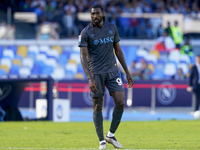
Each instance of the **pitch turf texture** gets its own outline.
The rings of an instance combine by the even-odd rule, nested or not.
[[[93,123],[91,122],[79,122],[59,123],[49,122],[43,121],[45,122],[0,122],[0,149],[98,149],[99,144]],[[121,123],[115,135],[118,140],[124,147],[124,149],[196,149],[200,149],[200,121],[195,120],[191,121],[179,121],[171,120],[169,121],[163,121],[141,122],[121,122]],[[104,134],[106,135],[110,125],[110,122],[104,120]],[[108,149],[113,149],[112,145],[108,144]]]

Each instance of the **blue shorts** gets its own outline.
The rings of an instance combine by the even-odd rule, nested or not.
[[[104,96],[105,89],[105,85],[106,86],[110,94],[111,93],[117,91],[124,91],[123,83],[121,77],[121,76],[118,70],[115,70],[115,71],[103,74],[94,74],[92,75],[94,80],[97,82],[97,91],[98,89],[99,93],[93,93],[90,89],[90,93],[91,97],[100,97]]]

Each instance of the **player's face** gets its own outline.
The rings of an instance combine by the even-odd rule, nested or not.
[[[92,8],[91,11],[91,18],[94,25],[98,25],[102,22],[104,14],[105,13],[102,13],[100,8]]]

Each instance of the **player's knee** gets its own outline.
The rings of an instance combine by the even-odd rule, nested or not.
[[[123,101],[121,101],[115,104],[117,105],[115,107],[119,110],[124,110],[125,102]]]
[[[99,104],[95,104],[93,108],[94,110],[94,112],[101,112],[102,110],[102,104],[98,103]]]

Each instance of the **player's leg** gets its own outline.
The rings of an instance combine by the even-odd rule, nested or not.
[[[115,132],[117,129],[121,121],[122,115],[124,110],[125,100],[124,91],[115,91],[117,92],[112,92],[111,95],[113,98],[115,103],[115,107],[113,111],[113,116],[110,128],[110,132],[115,133]]]
[[[118,71],[113,71],[115,72],[109,73],[108,80],[107,79],[106,85],[110,93],[110,94],[113,98],[115,103],[115,107],[114,107],[112,119],[110,129],[107,135],[106,136],[106,140],[107,142],[112,144],[114,147],[119,148],[123,148],[123,146],[116,140],[115,135],[114,135],[121,121],[122,116],[124,108],[125,102],[124,89],[122,81],[120,75]]]
[[[110,128],[108,134],[106,136],[106,140],[107,142],[112,144],[114,147],[119,148],[123,148],[123,146],[117,141],[115,137],[115,133],[119,125],[120,124],[124,109],[124,104],[125,106],[124,99],[125,99],[124,96],[124,92],[122,91],[115,91],[117,92],[112,92],[111,95],[113,98],[115,103],[115,107],[113,111],[113,115]]]
[[[99,149],[105,149],[107,148],[105,138],[104,140],[103,127],[103,117],[102,113],[103,103],[103,97],[105,89],[104,80],[103,82],[104,78],[103,75],[100,75],[96,74],[92,76],[97,83],[97,88],[99,92],[100,93],[96,93],[90,92],[90,94],[93,99],[93,121],[95,126],[96,132],[100,142],[100,146]]]
[[[100,142],[100,146],[99,149],[105,149],[107,148],[105,138],[104,140],[103,127],[103,118],[102,113],[103,101],[103,97],[93,97],[93,121],[95,126],[96,132]]]

